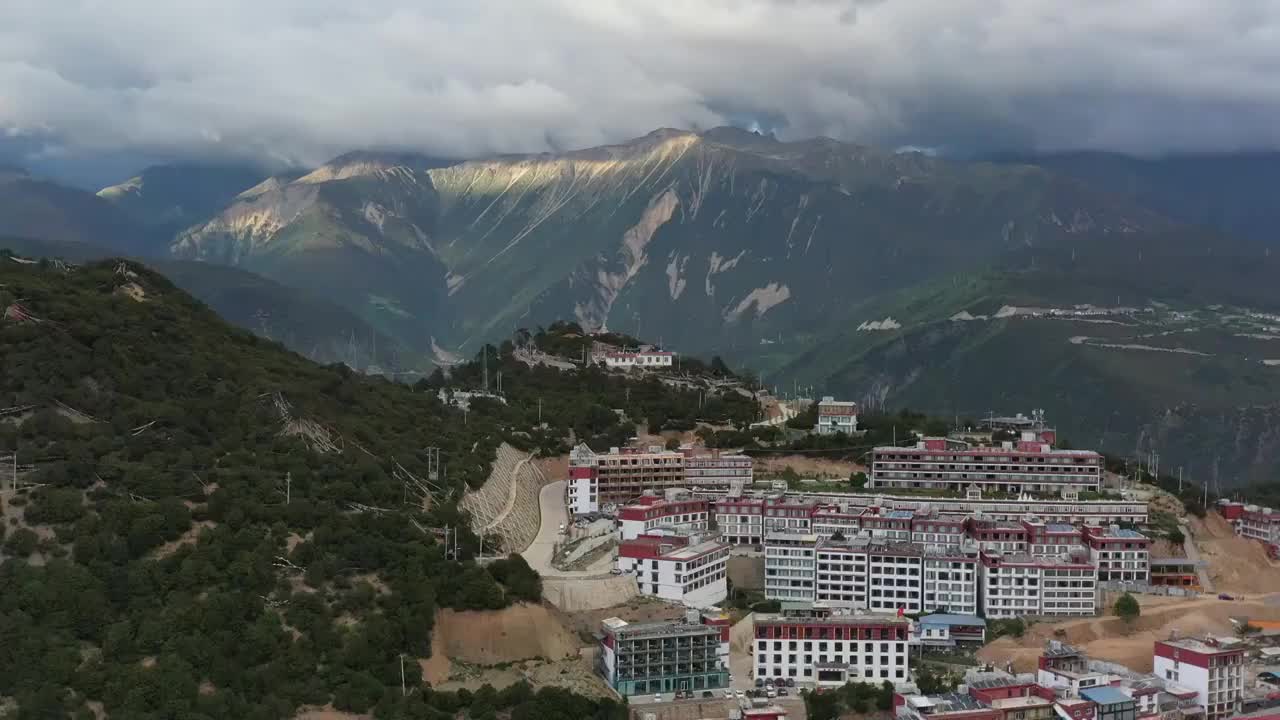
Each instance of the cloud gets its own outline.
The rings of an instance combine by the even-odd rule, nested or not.
[[[113,0],[7,0],[0,32],[0,135],[42,139],[46,151],[74,155],[131,152],[148,156],[230,156],[313,165],[349,148],[410,148],[445,156],[552,150],[625,140],[661,126],[706,127],[727,122],[768,125],[784,138],[823,135],[889,147],[909,145],[955,149],[1086,148],[1150,152],[1280,147],[1280,82],[1280,3],[1270,0],[1130,0],[509,0]]]

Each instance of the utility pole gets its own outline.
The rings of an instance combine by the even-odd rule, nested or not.
[[[407,696],[406,687],[404,661],[404,654],[400,653],[399,657],[401,686],[402,692],[402,697]]]
[[[286,505],[289,505],[291,501],[291,472],[287,472],[286,477]]]
[[[483,383],[483,390],[487,393],[489,389],[489,382],[487,364],[487,344],[482,346],[482,361]]]
[[[1183,467],[1179,465],[1178,472],[1178,494],[1180,497],[1183,489]]]
[[[542,424],[542,399],[541,396],[538,400],[538,423],[540,427]]]

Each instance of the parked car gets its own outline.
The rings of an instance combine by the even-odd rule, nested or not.
[[[707,699],[714,697],[713,692],[709,690],[702,691],[702,698]]]
[[[726,689],[724,692],[724,697],[728,699],[734,698],[734,691],[730,689]]]
[[[661,693],[656,693],[653,698],[654,702],[661,702],[663,701],[663,697]]]
[[[795,678],[787,678],[785,683],[786,687],[791,688],[795,687]]]
[[[778,696],[786,696],[789,694],[788,690],[786,686],[779,686],[777,691]]]
[[[741,700],[745,699],[745,692],[740,690],[736,692],[737,699]]]
[[[771,699],[777,697],[777,693],[774,689],[770,688],[766,690],[766,697]]]
[[[760,688],[764,687],[765,683],[764,678],[756,678],[754,683],[756,688]]]
[[[1218,599],[1223,600],[1229,601],[1234,600],[1233,596],[1227,593],[1221,593],[1218,595]]]
[[[615,575],[619,575],[623,574],[623,570],[620,568],[616,568],[616,567],[610,570],[610,574]]]
[[[559,526],[559,533],[563,534],[565,531],[566,527],[564,523],[560,523]]]

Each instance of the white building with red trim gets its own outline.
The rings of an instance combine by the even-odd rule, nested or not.
[[[1084,526],[1083,539],[1088,546],[1091,560],[1097,567],[1099,581],[1123,581],[1146,583],[1150,580],[1150,539],[1138,532],[1114,526]]]
[[[819,402],[817,408],[817,423],[815,427],[816,434],[823,435],[842,433],[852,436],[857,430],[858,412],[857,403],[850,401],[837,401],[833,396],[825,396]]]
[[[984,551],[980,554],[981,576],[980,597],[983,615],[990,619],[1050,616],[1086,616],[1095,614],[1097,598],[1097,569],[1086,554],[1055,556],[1033,556],[1023,553],[1007,553]]]
[[[1236,526],[1238,535],[1259,541],[1265,544],[1272,556],[1276,556],[1280,550],[1280,512],[1267,507],[1261,507],[1254,505],[1247,505],[1240,513]]]
[[[1096,491],[1102,482],[1103,457],[1094,451],[1054,449],[1049,435],[1027,430],[1018,442],[1005,442],[999,447],[972,447],[967,443],[946,438],[924,438],[914,448],[894,447],[877,447],[873,451],[868,487],[931,489],[964,492],[974,488],[980,491],[1058,493],[1064,490]]]
[[[909,682],[909,655],[910,625],[906,618],[890,615],[842,613],[820,605],[790,607],[778,614],[755,614],[754,619],[754,639],[752,655],[755,678],[776,682],[793,680],[796,684],[811,687],[839,687],[852,680],[877,684],[887,680],[897,686]]]
[[[660,528],[691,532],[706,532],[710,523],[710,502],[673,491],[669,491],[666,498],[650,494],[642,496],[633,504],[620,508],[617,515],[622,541],[632,540]]]
[[[687,487],[706,488],[728,488],[738,483],[742,487],[750,487],[753,481],[753,461],[751,457],[735,452],[722,452],[716,449],[706,450],[683,446],[680,451],[685,455],[684,468],[684,482]]]
[[[620,350],[613,350],[594,353],[591,358],[593,362],[614,369],[649,368],[664,368],[671,367],[674,363],[675,354],[673,352],[656,350],[638,350],[634,351]]]
[[[1242,704],[1244,685],[1245,648],[1233,639],[1207,638],[1203,640],[1186,638],[1154,642],[1154,674],[1159,678],[1195,690],[1199,704],[1206,710],[1207,720],[1217,720],[1239,712]]]
[[[730,545],[698,535],[664,535],[644,535],[620,543],[616,565],[622,572],[634,576],[640,593],[694,608],[707,608],[717,605],[727,597],[727,565]]]

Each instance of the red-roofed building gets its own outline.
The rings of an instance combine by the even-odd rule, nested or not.
[[[707,608],[723,601],[727,595],[727,564],[730,546],[716,540],[705,540],[696,535],[644,535],[620,543],[616,565],[623,573],[634,575],[640,592],[695,608]]]
[[[708,529],[710,520],[710,501],[686,496],[676,496],[667,498],[651,495],[646,495],[637,499],[635,503],[619,509],[618,514],[622,541],[631,540],[658,528],[669,528],[692,531],[704,531]]]

